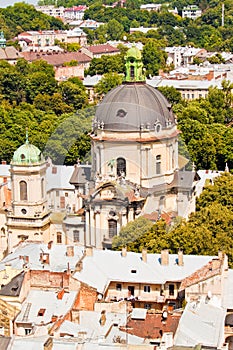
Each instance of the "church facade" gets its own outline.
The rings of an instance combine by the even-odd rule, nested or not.
[[[109,92],[97,108],[91,135],[92,149],[92,162],[90,179],[86,178],[89,188],[85,193],[83,202],[84,230],[82,243],[99,248],[110,248],[113,237],[118,234],[122,226],[142,215],[151,219],[155,220],[165,215],[171,219],[177,216],[188,217],[189,213],[195,210],[195,171],[181,171],[179,163],[178,144],[179,131],[170,104],[159,91],[147,85],[144,78],[140,51],[134,47],[127,51],[126,60],[126,78],[124,83]],[[80,187],[77,180],[76,186]]]
[[[146,84],[143,74],[143,69],[140,51],[133,46],[126,54],[126,75],[125,82],[112,90],[106,95],[97,108],[91,134],[91,154],[92,162],[91,166],[87,165],[76,164],[69,180],[71,187],[67,187],[64,193],[65,205],[57,205],[58,201],[59,189],[55,186],[51,195],[46,192],[46,184],[48,180],[48,170],[49,166],[38,148],[30,144],[27,136],[25,144],[15,151],[10,167],[12,190],[12,198],[11,205],[6,214],[7,242],[9,251],[22,240],[27,240],[48,242],[52,240],[56,243],[77,244],[99,248],[111,248],[113,237],[119,234],[121,227],[142,215],[154,221],[162,217],[169,221],[178,216],[187,218],[189,214],[195,210],[195,189],[196,175],[195,171],[184,171],[184,157],[181,164],[178,147],[179,130],[170,104],[160,92]],[[62,218],[63,222],[59,223],[53,221],[51,214],[63,212]],[[72,194],[72,203],[67,188]],[[60,175],[52,171],[54,177]]]

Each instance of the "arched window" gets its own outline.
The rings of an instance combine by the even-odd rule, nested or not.
[[[117,221],[112,219],[108,221],[109,233],[109,237],[110,239],[117,235]]]
[[[62,233],[61,232],[57,232],[57,244],[62,243]]]
[[[126,173],[126,160],[123,158],[117,158],[117,176],[122,176],[124,175],[125,177]]]
[[[172,156],[172,167],[174,170],[175,166],[175,152],[173,149]]]
[[[156,158],[156,174],[161,174],[161,155],[157,155]]]
[[[24,181],[20,181],[19,185],[20,189],[20,200],[26,200],[28,199],[27,190],[27,183]]]
[[[74,230],[73,233],[73,242],[79,242],[80,238],[80,231],[78,230]]]
[[[135,77],[135,73],[134,66],[131,65],[130,68],[130,77],[133,79]]]
[[[41,195],[43,199],[45,195],[45,192],[44,194],[45,190],[44,192],[45,185],[45,182],[43,177],[41,180]]]

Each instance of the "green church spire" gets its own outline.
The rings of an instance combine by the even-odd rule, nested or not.
[[[145,81],[145,77],[143,74],[143,66],[141,54],[140,50],[134,45],[127,52],[125,58],[126,62],[125,67],[126,65],[126,76],[125,81],[128,82],[140,82]]]

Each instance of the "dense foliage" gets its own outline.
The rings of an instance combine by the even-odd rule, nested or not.
[[[161,220],[157,222],[151,227],[147,220],[141,228],[142,218],[136,219],[135,221],[122,228],[119,236],[114,239],[113,248],[119,249],[126,244],[129,250],[139,252],[145,247],[150,252],[157,253],[164,249],[168,249],[172,253],[176,253],[179,249],[183,250],[185,254],[216,255],[220,249],[225,252],[229,258],[230,266],[233,266],[233,195],[233,174],[225,173],[215,180],[214,185],[207,185],[197,202],[197,212],[190,215],[189,222],[178,218],[173,222],[173,226],[168,226],[165,221]]]
[[[86,91],[81,81],[77,78],[71,78],[59,85],[55,79],[53,67],[41,59],[30,64],[23,59],[19,59],[14,67],[5,61],[0,61],[0,120],[1,126],[0,137],[1,143],[0,158],[10,162],[14,151],[18,147],[24,142],[25,128],[29,127],[30,141],[43,150],[51,135],[65,119],[70,121],[75,111],[82,109],[88,105],[88,99]],[[82,127],[77,135],[78,139],[82,138],[79,144],[75,146],[76,141],[68,135],[64,134],[64,138],[69,138],[69,144],[72,149],[63,144],[61,140],[57,141],[54,153],[53,162],[65,161],[68,164],[75,162],[78,157],[83,161],[90,148],[89,137],[86,135],[91,128],[91,115],[93,116],[95,112],[88,110],[85,115],[85,109],[82,113],[76,114],[75,118]],[[74,134],[75,130],[73,123],[72,131]],[[51,156],[51,152],[46,152]]]
[[[2,31],[3,29],[6,39],[12,39],[21,32],[25,31],[34,30],[64,29],[65,27],[62,21],[59,19],[49,16],[37,11],[34,6],[26,4],[22,2],[18,2],[13,6],[9,6],[6,8],[0,8],[0,26]]]

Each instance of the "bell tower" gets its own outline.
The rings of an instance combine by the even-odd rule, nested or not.
[[[50,215],[47,204],[46,193],[46,162],[40,150],[28,142],[28,134],[26,134],[26,142],[15,151],[11,163],[11,170],[12,196],[11,211],[8,212],[7,217],[7,222],[9,242],[8,245],[10,248],[20,241],[29,239],[31,240],[48,241],[49,239]]]

